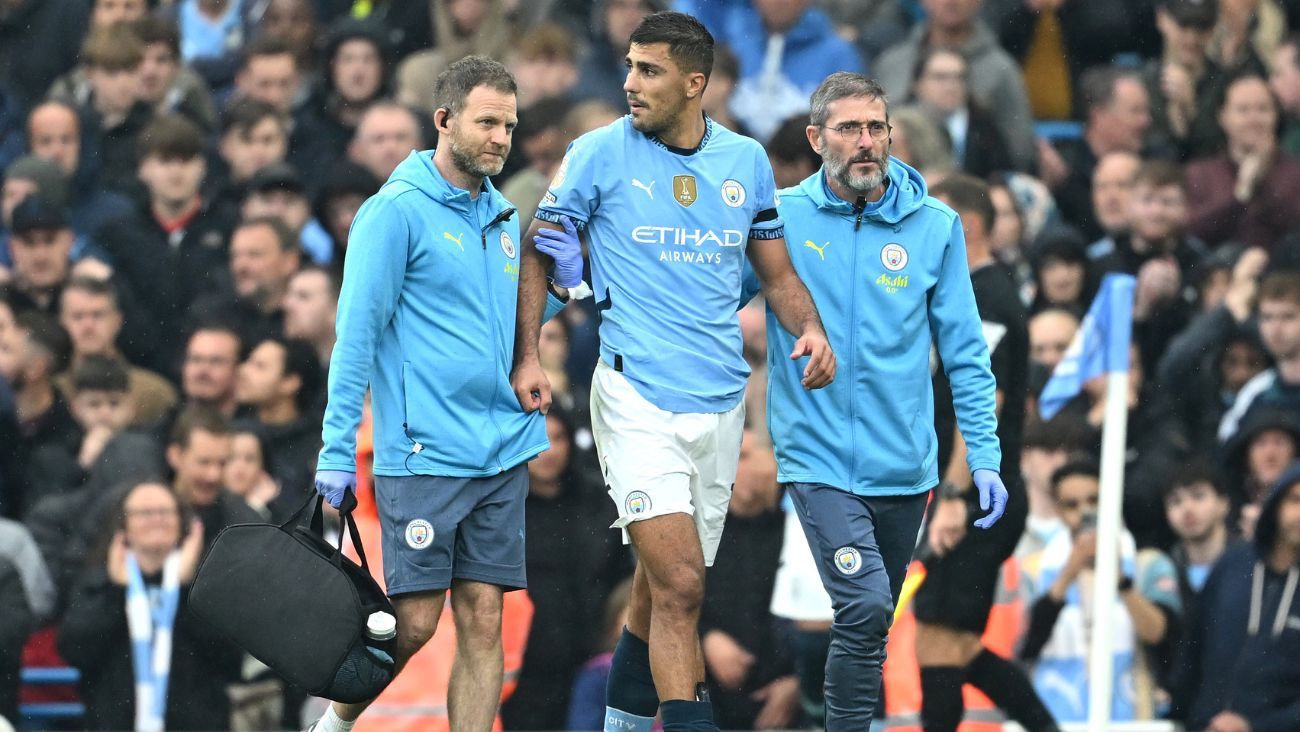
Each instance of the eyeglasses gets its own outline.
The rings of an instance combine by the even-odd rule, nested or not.
[[[892,130],[892,125],[878,121],[873,121],[865,124],[856,122],[847,122],[834,127],[823,126],[823,128],[834,132],[847,142],[857,142],[865,129],[873,140],[880,141],[888,137]]]

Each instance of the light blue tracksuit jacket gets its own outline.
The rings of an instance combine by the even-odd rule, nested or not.
[[[779,209],[792,262],[813,297],[837,357],[837,378],[825,389],[807,391],[799,384],[807,359],[789,360],[796,339],[781,327],[769,307],[767,318],[769,353],[768,420],[782,482],[823,483],[865,496],[903,495],[924,492],[939,483],[930,360],[933,340],[951,381],[959,427],[967,443],[969,468],[999,471],[1001,456],[996,434],[995,383],[970,280],[961,223],[953,210],[930,196],[918,171],[891,157],[887,191],[880,201],[860,206],[841,200],[828,188],[821,170],[795,187],[779,191]],[[758,281],[748,272],[742,302],[754,294]]]
[[[421,475],[479,477],[494,475],[530,459],[549,447],[541,414],[524,414],[510,386],[518,286],[520,226],[513,207],[487,180],[476,199],[448,183],[435,168],[431,151],[414,152],[398,166],[386,184],[360,208],[351,229],[337,319],[337,340],[331,360],[319,469],[355,471],[356,434],[367,384],[372,392],[376,476]],[[546,318],[564,305],[548,294]]]

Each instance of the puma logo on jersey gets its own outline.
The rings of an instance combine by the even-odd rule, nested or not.
[[[820,259],[824,262],[824,249],[828,247],[830,242],[826,242],[820,247],[810,240],[805,240],[804,246],[812,249],[818,253]]]
[[[455,243],[463,253],[464,249],[462,242],[463,234],[459,236],[454,236],[448,232],[443,233],[444,238]]]
[[[633,186],[646,192],[650,199],[653,200],[653,194],[652,189],[655,183],[654,179],[650,181],[649,185],[644,184],[639,180],[634,178],[631,182]]]

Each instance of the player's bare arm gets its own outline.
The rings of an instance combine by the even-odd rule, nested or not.
[[[809,362],[803,373],[802,385],[809,390],[825,387],[833,381],[836,371],[836,360],[812,297],[794,269],[789,257],[784,237],[770,240],[751,239],[747,248],[747,255],[760,281],[767,301],[783,327],[792,334],[800,336],[790,357],[796,359],[809,356]]]
[[[541,228],[561,229],[558,225],[534,219],[524,235],[520,253],[520,273],[516,322],[516,333],[511,385],[524,412],[548,411],[551,403],[551,391],[549,382],[540,364],[538,348],[542,317],[548,287],[545,273],[547,257],[536,249],[536,235]]]

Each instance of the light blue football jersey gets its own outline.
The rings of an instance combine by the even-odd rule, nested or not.
[[[706,133],[696,150],[673,149],[654,137],[635,130],[630,115],[573,141],[535,217],[557,223],[562,215],[572,218],[587,234],[593,287],[602,318],[599,332],[602,358],[627,378],[642,396],[663,410],[674,412],[723,412],[735,407],[742,398],[749,369],[744,359],[737,312],[748,239],[779,239],[785,234],[776,210],[775,185],[769,161],[760,144],[706,118]]]

